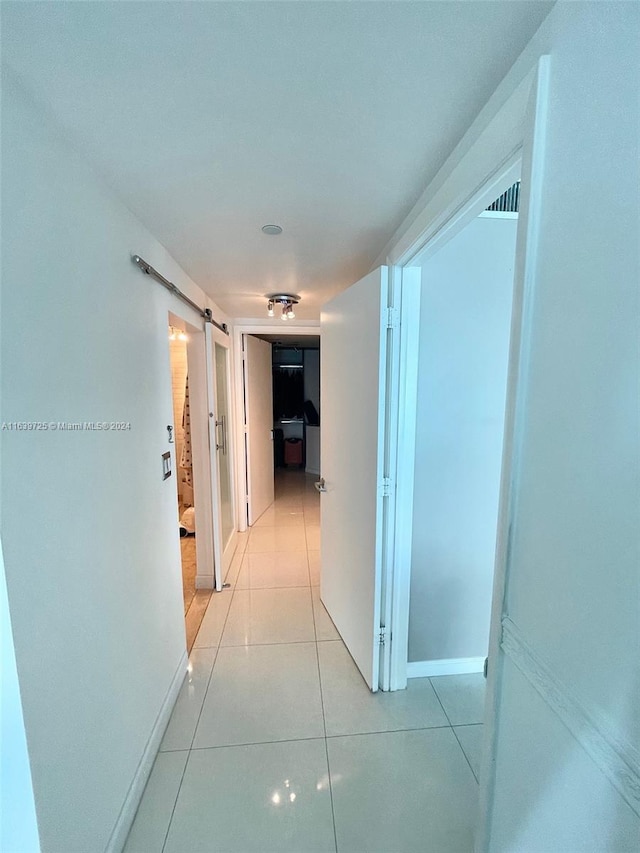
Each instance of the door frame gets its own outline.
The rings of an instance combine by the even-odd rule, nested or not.
[[[412,246],[405,260],[395,268],[395,274],[402,286],[400,355],[400,383],[402,398],[399,402],[396,513],[396,535],[394,560],[393,591],[391,606],[394,642],[391,649],[390,672],[390,690],[403,689],[407,686],[409,618],[412,550],[416,415],[418,384],[419,328],[421,273],[421,263],[437,253],[443,246],[457,235],[506,189],[519,179],[521,167],[521,150],[518,149],[477,187],[471,195],[439,227]]]
[[[483,209],[481,205],[499,195],[506,179],[521,167],[525,150],[528,154],[529,184],[523,194],[523,210],[518,225],[504,437],[489,644],[489,660],[480,781],[479,821],[476,835],[475,850],[484,853],[489,847],[502,665],[501,647],[513,502],[519,462],[519,425],[516,417],[526,390],[527,355],[531,331],[531,301],[535,270],[535,250],[540,214],[540,196],[544,159],[544,139],[549,86],[550,56],[542,55],[462,154],[456,150],[433,183],[437,186],[431,197],[417,204],[418,213],[404,233],[399,235],[386,256],[388,264],[401,270],[400,275],[415,275],[413,264],[420,253],[437,251]],[[399,466],[396,494],[396,555],[392,581],[393,643],[391,653],[391,682],[394,690],[406,685],[411,559],[412,517],[406,510],[413,507],[413,471],[415,447],[415,410],[403,410],[401,396],[398,428],[399,444],[404,435],[406,454],[414,447],[410,458],[403,459],[404,477]],[[417,370],[413,371],[411,356],[417,343],[415,324],[401,324],[401,384],[405,400],[417,397]],[[527,125],[532,108],[534,121]]]
[[[177,306],[167,310],[167,330],[169,325],[182,329],[187,335],[187,362],[190,379],[189,388],[191,419],[192,464],[196,535],[196,589],[214,589],[214,541],[212,507],[212,484],[210,476],[209,442],[207,416],[208,407],[207,392],[207,374],[204,325],[194,325],[186,308],[183,314]],[[173,475],[178,477],[179,461],[176,457],[176,444],[173,448]],[[169,363],[168,383],[171,387],[171,368]],[[178,505],[176,487],[176,535]],[[167,355],[169,359],[169,347],[167,339]]]
[[[247,531],[247,468],[245,438],[243,351],[242,342],[244,334],[256,335],[275,334],[283,338],[309,335],[321,337],[319,320],[302,325],[285,324],[280,321],[282,328],[271,321],[262,321],[258,319],[241,321],[234,325],[233,334],[233,352],[235,423],[235,460],[236,480],[236,521],[238,531],[243,532]]]
[[[390,284],[393,303],[398,314],[399,329],[390,348],[389,391],[390,411],[387,416],[387,440],[389,447],[388,470],[394,487],[387,506],[388,522],[383,550],[387,557],[383,565],[381,619],[390,628],[386,633],[389,638],[382,650],[380,687],[384,692],[405,689],[407,685],[407,674],[413,515],[419,340],[420,298],[420,269],[409,265],[396,264],[390,267]]]
[[[489,850],[495,776],[495,761],[497,746],[504,654],[502,650],[503,628],[502,621],[507,609],[508,575],[510,571],[510,544],[515,514],[523,434],[523,404],[526,398],[536,269],[536,256],[541,210],[542,182],[544,167],[550,80],[550,56],[542,55],[533,73],[528,101],[523,119],[522,168],[529,176],[521,192],[522,205],[518,223],[509,367],[508,375],[501,479],[488,659],[487,692],[485,704],[484,731],[481,763],[479,807],[479,824],[475,842],[476,852]]]
[[[238,527],[236,502],[234,497],[236,490],[235,453],[234,408],[231,365],[232,349],[229,337],[211,323],[205,323],[205,348],[206,370],[208,457],[210,474],[214,587],[216,591],[222,591],[225,578],[230,567],[237,544]],[[228,429],[230,480],[230,493],[232,516],[232,534],[227,548],[223,548],[223,544],[219,539],[217,533],[221,533],[221,486],[217,450],[217,399],[218,393],[215,348],[217,344],[227,351],[226,368],[227,396],[229,419]]]
[[[393,236],[375,263],[390,266],[392,280],[400,286],[400,315],[396,479],[394,494],[393,558],[384,582],[388,591],[385,612],[390,621],[391,645],[389,652],[389,690],[405,689],[407,685],[408,641],[413,517],[417,378],[417,359],[419,347],[418,315],[419,311],[420,270],[412,264],[429,243],[433,252],[440,248],[480,212],[474,205],[485,189],[488,196],[500,186],[506,174],[519,162],[525,138],[525,120],[531,92],[535,87],[540,67],[548,65],[549,56],[541,56],[515,83],[509,95],[502,98],[489,116],[490,102],[430,183],[401,227]]]

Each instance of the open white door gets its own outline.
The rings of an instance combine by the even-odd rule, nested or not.
[[[380,669],[382,570],[383,562],[383,518],[390,487],[384,479],[387,370],[388,304],[388,269],[381,266],[325,305],[321,315],[321,392],[322,408],[321,452],[323,489],[321,497],[321,598],[371,691],[378,690]]]
[[[243,335],[243,365],[245,404],[245,430],[246,452],[248,523],[250,527],[274,501],[273,411],[272,345],[251,335]]]
[[[231,412],[229,389],[230,383],[229,356],[229,338],[207,322],[205,326],[205,338],[207,369],[207,387],[209,430],[209,454],[211,469],[211,477],[213,528],[214,576],[216,590],[221,591],[232,560],[236,545],[237,528],[233,495],[232,434],[230,418]]]

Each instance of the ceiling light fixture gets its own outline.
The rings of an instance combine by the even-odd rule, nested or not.
[[[280,293],[266,295],[267,303],[267,313],[269,317],[273,317],[276,304],[281,308],[281,320],[295,319],[295,313],[294,306],[298,304],[300,300],[300,296],[294,294]]]
[[[283,230],[281,226],[274,224],[267,224],[261,227],[262,232],[268,235],[273,236],[280,235]]]
[[[188,341],[188,337],[186,333],[182,330],[174,328],[173,326],[169,326],[169,340],[172,341],[178,340],[179,341],[184,342]]]

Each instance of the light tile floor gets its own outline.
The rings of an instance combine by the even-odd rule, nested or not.
[[[299,472],[283,472],[276,481],[276,502],[241,540],[227,578],[232,587],[212,597],[190,656],[190,669],[173,712],[125,849],[126,853],[254,853],[472,853],[484,685],[482,675],[412,679],[406,692],[370,694],[319,598],[319,497],[310,478]]]

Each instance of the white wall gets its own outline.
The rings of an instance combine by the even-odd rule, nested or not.
[[[8,592],[42,848],[47,853],[98,853],[106,848],[163,702],[185,653],[175,479],[162,480],[161,454],[168,449],[166,425],[173,420],[167,335],[168,310],[183,316],[190,311],[133,265],[129,256],[136,251],[201,303],[203,295],[138,221],[118,202],[11,81],[4,78],[2,108],[2,177],[4,210],[2,240],[2,421],[130,421],[131,430],[120,432],[2,432],[2,519]]]
[[[0,545],[0,563],[2,568],[0,584],[0,648],[1,656],[0,679],[0,694],[2,706],[0,717],[0,816],[0,850],[10,853],[39,853],[40,849],[28,752],[27,748],[20,691],[17,674],[13,639],[6,588],[3,554]]]
[[[532,305],[530,353],[506,610],[535,656],[548,665],[561,687],[561,703],[572,697],[593,725],[581,720],[572,734],[562,726],[548,701],[541,701],[532,686],[530,669],[524,679],[510,658],[506,660],[502,683],[491,850],[498,852],[546,850],[622,852],[640,849],[640,765],[637,749],[640,742],[639,495],[639,300],[639,151],[640,7],[624,3],[559,4],[554,8],[536,48],[551,55],[550,95],[534,300]],[[635,814],[605,776],[607,768],[587,754],[594,733],[628,764],[627,776],[635,789]]]
[[[517,219],[478,217],[422,266],[414,506],[409,633],[409,661],[425,661],[485,657],[488,647],[506,388]]]

